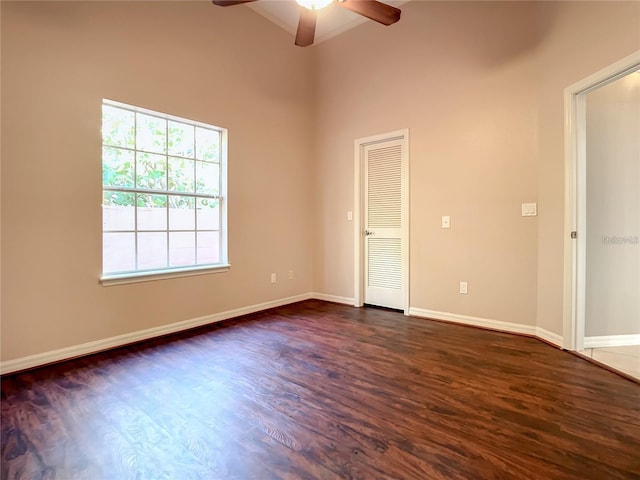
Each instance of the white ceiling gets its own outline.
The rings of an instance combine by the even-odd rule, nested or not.
[[[317,22],[315,40],[314,45],[333,37],[369,20],[364,17],[339,6],[334,3],[317,12]],[[299,17],[300,7],[295,0],[260,0],[246,5],[258,13],[295,36]],[[398,7],[410,0],[386,0],[382,2]]]

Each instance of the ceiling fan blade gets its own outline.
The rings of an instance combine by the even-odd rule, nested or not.
[[[397,8],[375,0],[343,0],[338,2],[339,5],[345,8],[368,18],[384,25],[390,25],[398,21],[401,15],[401,10]]]
[[[317,16],[316,15],[316,11],[302,7],[300,8],[300,16],[295,41],[295,45],[305,47],[313,44],[315,35],[316,23]]]
[[[257,0],[211,0],[214,5],[226,7],[227,6],[231,6],[241,4],[248,3],[256,1]]]

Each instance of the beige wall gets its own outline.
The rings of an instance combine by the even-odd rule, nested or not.
[[[2,2],[2,361],[13,359],[312,291],[311,204],[312,59],[306,51],[294,47],[291,36],[245,7],[222,9],[205,2],[72,2],[68,3]],[[101,269],[101,102],[103,97],[229,128],[230,246],[231,271],[224,273],[110,287],[97,284]],[[272,286],[269,281],[270,272],[278,272],[279,282]],[[286,279],[290,268],[295,272],[295,280]]]
[[[353,139],[408,127],[410,131],[410,303],[412,307],[532,325],[536,322],[536,300],[537,218],[521,218],[521,203],[537,201],[536,85],[537,73],[535,51],[538,40],[535,25],[528,20],[536,15],[535,5],[526,3],[505,3],[411,2],[403,6],[403,20],[383,32],[377,24],[366,25],[318,47],[318,99],[319,177],[321,184],[332,183],[333,189],[319,189],[320,221],[324,233],[317,244],[320,265],[315,271],[316,282],[329,293],[353,297],[352,226],[343,213],[353,208]],[[440,229],[441,215],[451,215],[451,230]],[[459,281],[468,281],[469,295],[458,294]]]
[[[346,221],[346,212],[353,209],[353,140],[401,128],[410,128],[411,182],[411,307],[537,326],[559,334],[562,328],[563,229],[563,88],[640,48],[640,2],[415,2],[403,5],[403,20],[388,28],[369,22],[312,49],[293,48],[291,36],[245,7],[216,9],[207,2],[82,2],[62,3],[2,2],[2,361],[311,291],[346,297],[353,297],[353,223]],[[230,137],[230,254],[233,267],[228,273],[112,287],[100,287],[100,101],[104,97],[225,127]],[[521,202],[538,202],[539,217],[520,217]],[[452,229],[440,230],[440,216],[451,215]],[[469,281],[469,296],[457,294],[460,280]],[[271,271],[279,273],[279,284],[267,282]],[[295,281],[283,280],[290,268],[297,272]]]
[[[587,203],[586,226],[586,289],[585,336],[640,334],[640,73],[633,72],[586,95],[586,187]]]
[[[537,326],[562,335],[563,229],[564,207],[563,88],[639,49],[640,45],[640,2],[543,2],[411,2],[403,6],[403,20],[386,30],[371,22],[317,47],[318,62],[317,195],[318,217],[314,277],[318,290],[344,297],[353,296],[353,257],[352,224],[346,221],[345,212],[353,208],[353,139],[403,128],[410,128],[411,240],[411,272],[410,303],[412,307]],[[538,202],[539,217],[520,217],[520,202]],[[440,229],[440,215],[451,215],[452,229]],[[458,281],[469,281],[469,295],[458,295]]]

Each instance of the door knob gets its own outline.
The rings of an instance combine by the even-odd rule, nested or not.
[[[373,231],[365,230],[364,233],[365,236],[371,236],[376,234]]]

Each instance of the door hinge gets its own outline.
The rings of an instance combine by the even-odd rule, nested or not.
[[[577,237],[577,233],[576,231],[572,231],[571,233],[571,237],[572,239],[576,239]]]

